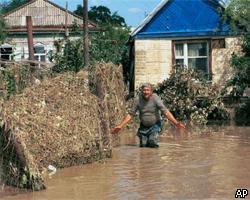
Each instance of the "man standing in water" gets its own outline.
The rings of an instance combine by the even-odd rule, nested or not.
[[[185,125],[177,121],[170,111],[165,107],[162,101],[158,95],[153,93],[152,85],[148,83],[142,84],[141,90],[142,90],[138,97],[135,100],[133,107],[125,117],[120,124],[115,127],[112,131],[113,135],[117,133],[131,120],[133,116],[135,116],[136,112],[139,111],[140,122],[140,126],[138,130],[137,136],[139,137],[140,141],[140,147],[159,147],[158,141],[159,133],[161,130],[161,126],[160,115],[159,110],[163,114],[178,128],[185,128]]]

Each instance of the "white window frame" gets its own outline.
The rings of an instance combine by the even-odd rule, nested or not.
[[[38,60],[36,61],[42,62],[46,62],[47,59],[46,54],[46,50],[45,45],[41,43],[38,43],[34,45],[34,52],[35,52],[35,47],[43,47],[44,49],[44,53],[34,53],[34,58],[35,57],[38,56]],[[41,61],[41,57],[44,56],[45,58],[45,60],[43,61]]]
[[[189,68],[188,63],[188,59],[195,58],[207,58],[207,68],[206,73],[209,74],[210,74],[209,58],[210,54],[209,56],[209,42],[205,40],[204,41],[200,40],[202,41],[195,41],[191,42],[185,41],[181,42],[177,41],[174,42],[174,55],[175,57],[174,62],[176,65],[176,59],[183,59],[183,65],[187,67],[188,68]],[[188,44],[198,44],[201,43],[206,43],[206,51],[207,49],[206,55],[208,56],[188,56]],[[183,56],[177,56],[176,53],[176,44],[183,44]]]

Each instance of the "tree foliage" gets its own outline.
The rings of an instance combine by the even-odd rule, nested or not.
[[[249,21],[250,17],[250,0],[232,0],[229,5],[226,9],[223,18],[230,23],[233,31],[243,33],[242,49],[243,55],[239,55],[233,54],[231,61],[231,66],[235,69],[235,73],[232,79],[228,81],[226,87],[231,89],[231,95],[237,98],[241,97],[244,93],[245,89],[250,85],[250,25]]]
[[[128,55],[124,55],[128,51],[128,47],[125,45],[128,39],[129,33],[129,29],[127,28],[120,27],[114,28],[110,26],[105,28],[107,29],[103,32],[102,32],[92,35],[91,40],[90,50],[90,54],[92,62],[100,61],[111,62],[116,63],[114,64],[122,63],[125,58]]]
[[[82,69],[84,64],[83,57],[83,44],[81,40],[80,39],[78,40],[71,40],[73,41],[68,40],[64,41],[60,40],[56,41],[55,42],[54,44],[56,48],[56,52],[55,54],[51,54],[50,57],[51,61],[53,61],[57,64],[53,67],[52,71],[57,73],[61,72],[70,71],[77,72],[81,69]]]
[[[129,31],[128,29],[118,28],[114,29],[110,28],[105,30],[105,32],[100,32],[90,35],[90,42],[91,40],[90,49],[90,59],[92,66],[97,62],[101,61],[110,62],[117,64],[121,64],[125,63],[128,56],[128,48],[125,44],[128,37]],[[57,50],[55,54],[51,54],[50,57],[56,64],[53,69],[54,72],[58,72],[71,71],[77,72],[84,67],[83,52],[83,43],[81,38],[76,40],[68,40],[64,41],[60,40],[56,41],[54,44]]]
[[[0,44],[4,43],[5,40],[7,35],[6,31],[5,31],[7,26],[3,17],[0,15]]]
[[[112,14],[109,9],[103,6],[98,7],[94,6],[89,12],[91,15],[90,19],[94,19],[93,22],[100,22],[101,30],[89,34],[90,44],[90,61],[93,67],[96,62],[103,61],[108,62],[112,62],[116,64],[124,63],[128,56],[128,48],[125,44],[129,36],[129,30],[126,26],[122,26],[119,20],[122,19],[121,22],[124,22],[124,18],[118,16],[116,13]],[[76,40],[59,40],[55,42],[56,53],[50,55],[50,59],[52,60],[57,64],[53,67],[53,71],[56,72],[72,71],[77,72],[84,67],[83,52],[83,42],[81,38]],[[77,10],[74,11],[75,14],[82,15],[83,9],[81,5],[78,5]],[[77,32],[81,29],[75,24],[72,31]],[[105,19],[101,23],[100,19]],[[93,18],[94,14],[96,16]],[[113,25],[116,24],[117,26]]]
[[[126,27],[125,19],[119,15],[118,14],[117,12],[111,13],[110,9],[104,6],[93,6],[88,12],[88,19],[96,23],[100,26],[103,27],[111,25],[116,27],[118,26],[122,27]],[[78,5],[76,10],[73,12],[76,14],[83,17],[83,7],[82,5]]]
[[[127,63],[128,57],[128,47],[126,43],[128,39],[130,30],[127,26],[121,26],[121,22],[125,22],[123,18],[117,15],[117,13],[112,14],[109,9],[103,6],[93,7],[88,13],[95,13],[95,22],[101,19],[105,19],[100,25],[103,29],[89,35],[90,41],[90,59],[92,66],[96,62],[103,61],[108,62],[112,62],[116,64],[120,64]],[[51,60],[53,60],[57,63],[54,69],[55,72],[68,71],[74,71],[76,72],[83,68],[84,63],[83,58],[83,52],[82,39],[77,40],[73,41],[65,40],[67,41],[59,41],[55,42],[57,50],[56,54],[51,55]],[[78,5],[77,11],[73,11],[77,14],[81,14],[82,6]],[[100,13],[102,9],[104,13]],[[75,26],[74,29],[78,29]]]
[[[245,125],[249,126],[250,124],[250,100],[249,98],[246,102],[238,105],[235,110],[235,119],[236,125]]]
[[[226,8],[222,17],[226,21],[231,25],[231,27],[234,31],[238,31],[239,29],[244,32],[249,32],[250,30],[250,25],[249,21],[250,17],[250,1],[248,0],[230,0],[230,2],[228,6]]]
[[[83,17],[83,6],[79,4],[78,3],[76,10],[74,11],[73,12],[77,15]]]
[[[7,0],[9,1],[4,1],[4,2],[0,4],[1,9],[1,13],[4,14],[26,3],[27,3],[27,0]]]

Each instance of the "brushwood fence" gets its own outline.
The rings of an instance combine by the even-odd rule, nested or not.
[[[119,144],[119,138],[111,136],[110,132],[111,128],[121,120],[125,113],[124,87],[121,67],[115,65],[111,63],[99,63],[94,66],[94,77],[91,91],[89,90],[88,81],[89,75],[85,70],[78,73],[68,73],[60,74],[54,77],[50,75],[50,70],[38,72],[28,68],[28,73],[23,77],[21,67],[16,65],[11,72],[14,83],[14,92],[10,94],[10,86],[6,82],[6,75],[2,76],[5,84],[2,94],[3,100],[1,105],[0,152],[1,178],[2,186],[9,185],[34,190],[40,190],[45,188],[44,177],[47,173],[48,164],[60,168],[82,164],[106,158],[111,156],[113,146]]]

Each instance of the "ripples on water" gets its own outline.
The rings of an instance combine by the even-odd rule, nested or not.
[[[216,126],[206,128],[189,130],[187,133],[171,130],[161,136],[160,148],[156,149],[144,148],[139,148],[133,133],[124,133],[122,139],[123,145],[114,149],[113,158],[100,163],[90,164],[78,167],[72,167],[59,171],[47,180],[47,190],[37,192],[4,197],[3,199],[27,200],[32,199],[42,200],[53,199],[58,199],[62,200],[71,199],[79,200],[86,199],[117,199],[121,200],[136,199],[234,199],[235,192],[237,188],[245,188],[250,190],[250,127],[220,127]]]

